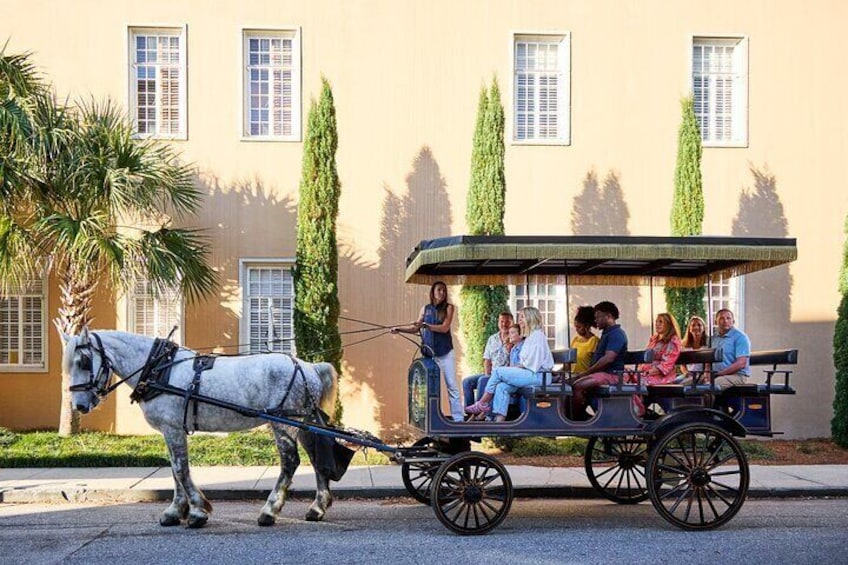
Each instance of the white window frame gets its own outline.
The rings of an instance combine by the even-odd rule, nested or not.
[[[19,302],[18,307],[19,311],[18,318],[18,359],[22,361],[24,354],[24,339],[25,313],[23,303],[23,298],[41,298],[41,332],[40,336],[41,344],[41,363],[0,363],[0,373],[46,373],[48,369],[49,349],[48,351],[47,326],[48,298],[47,290],[48,280],[45,275],[39,282],[40,291],[28,291],[33,285],[27,284],[24,288],[14,289],[7,295],[0,292],[0,298],[17,298]]]
[[[733,82],[733,95],[731,101],[733,108],[731,115],[731,135],[729,139],[716,139],[713,134],[716,130],[715,126],[716,112],[712,110],[708,114],[708,120],[714,124],[706,137],[702,127],[701,135],[703,147],[748,147],[748,111],[749,103],[748,80],[749,75],[748,64],[749,42],[747,37],[743,35],[727,35],[705,34],[707,35],[692,35],[689,48],[690,78],[690,87],[694,98],[696,94],[695,85],[696,74],[695,61],[695,50],[697,46],[733,47],[733,70],[728,74]],[[716,107],[715,94],[717,89],[711,85],[709,98],[712,108]],[[695,98],[696,106],[696,116],[701,126],[701,119],[698,115],[698,99]]]
[[[185,317],[184,300],[176,288],[164,296],[155,297],[151,291],[139,292],[139,285],[146,281],[138,280],[127,295],[127,323],[128,331],[151,337],[159,337],[164,338],[171,332],[171,327],[162,326],[161,320],[162,312],[171,309],[166,302],[171,301],[176,302],[176,316],[175,325],[179,328],[172,338],[176,343],[184,344],[184,323]],[[151,300],[153,310],[151,314],[154,318],[153,327],[161,327],[162,335],[151,335],[137,330],[136,304],[140,300]]]
[[[512,32],[511,37],[511,97],[512,109],[510,123],[510,137],[512,145],[571,145],[571,36],[570,32],[554,31],[546,32]],[[557,136],[552,138],[543,138],[538,136],[538,124],[536,137],[519,138],[518,122],[519,118],[518,87],[518,79],[517,56],[518,44],[526,42],[558,44],[557,71],[561,79],[558,85],[558,93],[557,102],[559,110],[557,116],[558,121]],[[539,89],[537,87],[536,106],[539,107],[538,96]]]
[[[281,258],[277,259],[259,258],[245,258],[239,260],[239,288],[242,296],[241,303],[242,310],[239,321],[239,334],[240,352],[245,353],[251,353],[250,326],[250,308],[249,301],[251,297],[248,286],[249,278],[249,270],[254,269],[279,269],[286,270],[290,273],[295,264],[294,258]],[[294,325],[293,321],[294,303],[294,283],[292,279],[290,296],[292,321],[289,332],[281,331],[282,337],[291,337],[290,341],[281,342],[279,348],[273,350],[295,355],[297,350],[294,338]],[[254,351],[266,351],[266,347],[261,347]]]
[[[188,138],[187,121],[187,25],[133,25],[127,27],[128,94],[129,108],[134,131],[137,138],[147,138],[185,140]],[[179,43],[179,76],[178,85],[180,98],[178,102],[179,123],[177,132],[161,133],[161,93],[157,87],[156,95],[156,107],[157,119],[155,132],[140,133],[138,126],[138,71],[136,59],[136,36],[154,34],[173,36],[177,36]]]
[[[554,300],[554,307],[552,311],[546,308],[539,308],[543,316],[550,312],[554,315],[553,325],[543,320],[543,326],[551,349],[562,349],[568,347],[568,330],[566,308],[566,298],[565,285],[559,284],[529,282],[530,291],[527,290],[528,285],[509,285],[509,305],[512,312],[517,316],[518,310],[526,305],[538,308],[539,300]],[[553,290],[553,294],[539,295],[538,287],[543,285]]]
[[[277,29],[247,28],[242,29],[241,88],[242,111],[241,128],[241,141],[257,141],[300,142],[302,138],[302,72],[301,49],[301,32],[299,27],[284,27]],[[251,106],[250,101],[250,73],[251,69],[249,58],[250,50],[249,45],[250,39],[288,39],[292,41],[291,67],[291,132],[287,134],[274,135],[273,133],[266,135],[254,135],[250,133]]]
[[[705,309],[712,318],[709,322],[711,333],[715,333],[714,320],[716,312],[721,309],[729,309],[734,313],[735,327],[743,331],[745,327],[745,276],[729,277],[715,276],[710,285],[710,289],[705,288],[704,303]],[[713,304],[711,314],[707,302],[711,295]]]

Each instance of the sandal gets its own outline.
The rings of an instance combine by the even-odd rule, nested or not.
[[[465,413],[475,415],[488,413],[490,409],[490,405],[481,401],[478,401],[473,404],[465,408]]]

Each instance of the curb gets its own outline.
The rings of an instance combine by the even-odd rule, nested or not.
[[[141,489],[137,490],[115,489],[62,488],[56,489],[12,489],[0,491],[0,503],[41,503],[52,504],[75,503],[122,503],[165,502],[170,501],[173,495],[173,489]],[[559,486],[541,487],[529,486],[513,488],[515,498],[562,499],[604,499],[593,487]],[[753,488],[748,491],[748,497],[757,499],[776,498],[848,498],[848,488],[818,488],[787,488],[783,489]],[[365,488],[335,488],[332,493],[336,499],[381,499],[410,497],[405,488],[387,487]],[[209,500],[231,501],[236,500],[266,500],[269,491],[252,489],[204,489],[204,493]],[[288,492],[287,499],[310,500],[315,495],[313,490],[292,490]]]

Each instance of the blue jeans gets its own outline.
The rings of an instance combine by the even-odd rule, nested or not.
[[[509,403],[510,395],[527,386],[538,386],[542,385],[543,373],[534,373],[528,369],[515,367],[500,367],[493,370],[492,377],[486,385],[486,391],[494,394],[492,405],[492,414],[506,416]]]
[[[486,377],[483,373],[466,377],[462,381],[462,385],[464,404],[466,407],[472,405],[476,400],[478,395],[475,393],[481,378]]]

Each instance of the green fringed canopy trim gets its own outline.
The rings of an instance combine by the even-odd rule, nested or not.
[[[681,238],[661,237],[554,236],[546,238],[534,236],[460,237],[422,242],[407,260],[406,281],[425,285],[440,280],[450,284],[475,285],[541,283],[579,285],[662,285],[672,287],[697,287],[718,276],[739,276],[791,262],[797,258],[795,239],[690,237]]]

